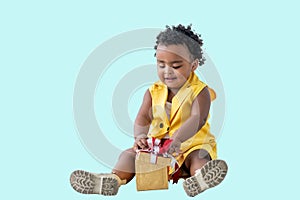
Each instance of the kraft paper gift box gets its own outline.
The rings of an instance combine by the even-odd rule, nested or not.
[[[151,153],[142,152],[138,152],[136,158],[135,162],[136,176],[136,186],[138,191],[152,190],[167,189],[168,189],[168,166],[170,166],[171,160],[171,158],[167,158],[161,156],[153,155],[153,153],[151,158]]]

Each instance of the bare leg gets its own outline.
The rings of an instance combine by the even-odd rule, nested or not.
[[[190,153],[186,159],[184,164],[190,171],[191,176],[194,176],[196,170],[201,168],[203,166],[209,161],[211,160],[210,156],[206,150],[200,149],[201,150],[196,150]]]
[[[135,160],[136,152],[131,148],[124,151],[120,154],[119,159],[114,168],[112,171],[112,173],[116,174],[121,180],[126,180],[127,182],[127,183],[132,180],[135,175]]]

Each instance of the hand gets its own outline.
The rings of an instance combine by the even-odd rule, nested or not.
[[[169,148],[167,152],[170,154],[175,154],[173,155],[177,156],[181,153],[180,152],[181,141],[175,138],[176,139],[172,139],[172,143],[171,143]]]
[[[148,139],[147,136],[142,136],[144,137],[136,137],[134,144],[134,147],[133,148],[135,151],[139,149],[145,149],[149,148],[147,140]]]

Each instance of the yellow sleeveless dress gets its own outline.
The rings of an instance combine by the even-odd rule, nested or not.
[[[178,128],[189,118],[191,111],[191,107],[194,100],[197,96],[207,85],[199,80],[194,71],[190,76],[186,82],[174,97],[173,96],[171,110],[169,118],[166,112],[165,107],[167,100],[168,94],[168,90],[167,86],[160,81],[153,84],[149,89],[152,99],[152,107],[153,119],[149,130],[148,137],[153,137],[161,139],[167,136],[171,137]],[[204,126],[192,137],[186,141],[181,144],[181,152],[184,152],[175,158],[178,162],[180,167],[188,155],[188,154],[195,150],[199,149],[203,149],[207,151],[212,159],[217,159],[217,150],[216,145],[215,138],[210,132],[210,126],[207,121]],[[213,90],[209,88],[211,96],[211,100],[215,99],[215,94]]]

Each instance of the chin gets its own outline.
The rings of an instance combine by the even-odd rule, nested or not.
[[[180,88],[179,87],[171,86],[167,85],[168,89],[175,90],[179,90]]]

